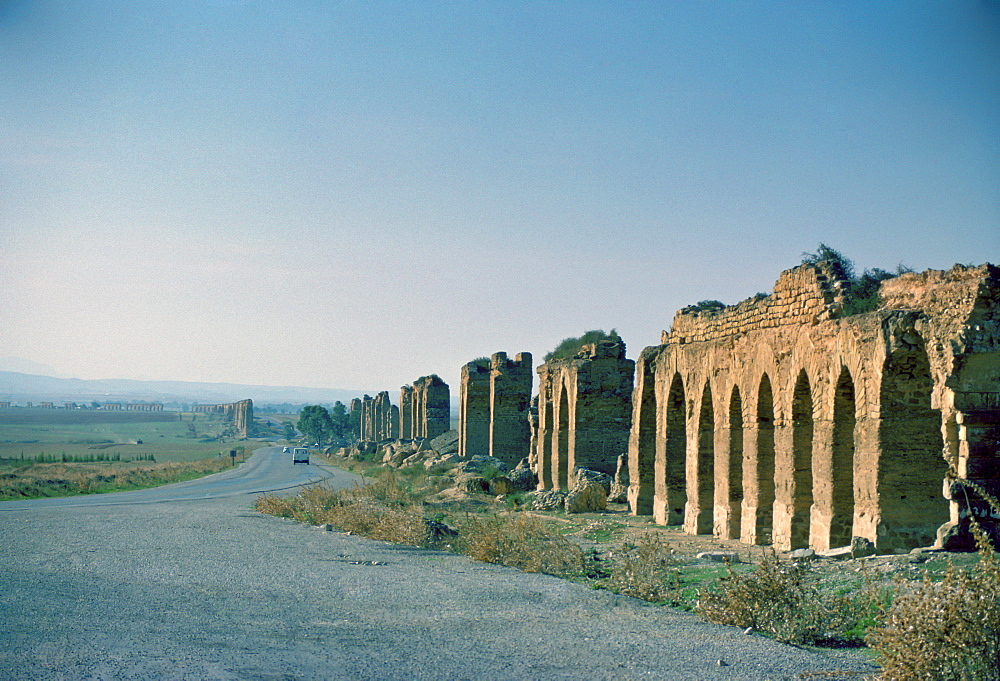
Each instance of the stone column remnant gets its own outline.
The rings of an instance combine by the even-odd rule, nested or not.
[[[462,369],[461,374],[459,416],[459,456],[465,458],[482,455],[488,455],[490,451],[490,368],[489,361],[484,358],[467,363]]]
[[[399,417],[399,431],[398,438],[406,440],[413,439],[413,385],[405,385],[400,388]]]
[[[352,434],[360,440],[363,439],[361,429],[363,409],[363,402],[361,398],[353,398],[350,403],[349,410],[349,423]]]
[[[513,360],[508,359],[506,353],[498,352],[491,356],[489,390],[489,454],[513,466],[530,455],[531,427],[529,416],[532,388],[532,355],[526,352],[517,354]]]
[[[413,400],[414,406],[414,437],[432,439],[450,430],[450,391],[448,385],[434,374],[420,378],[414,382]]]

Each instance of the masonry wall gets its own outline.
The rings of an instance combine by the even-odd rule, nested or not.
[[[530,455],[531,427],[529,420],[529,410],[531,403],[533,378],[532,373],[532,357],[530,353],[518,353],[512,361],[504,352],[497,352],[491,358],[489,381],[489,454],[513,466]]]
[[[413,439],[413,386],[405,385],[400,388],[400,398],[398,412],[399,429],[398,434],[399,439]]]
[[[978,513],[995,531],[995,521],[984,506],[958,500],[967,491],[955,482],[946,487],[951,504],[940,494],[948,465],[990,489],[996,489],[1000,347],[997,310],[998,272],[992,265],[904,275],[883,284],[881,309],[864,315],[842,316],[844,285],[827,265],[803,265],[782,273],[771,294],[716,311],[680,311],[659,346],[644,349],[637,366],[629,447],[630,481],[629,500],[633,513],[652,514],[658,523],[681,524],[688,533],[704,533],[787,549],[805,546],[821,549],[848,544],[853,535],[868,538],[882,551],[935,543],[954,548],[968,542],[968,513]]]
[[[570,474],[575,467],[584,467],[614,475],[618,456],[627,450],[629,440],[632,392],[635,363],[625,357],[625,344],[621,341],[604,341],[583,348],[576,358],[550,361],[539,366],[538,422],[534,463],[540,489],[565,489],[571,485]]]
[[[436,375],[431,375],[420,378],[413,383],[412,398],[408,410],[400,414],[400,422],[408,420],[411,424],[411,438],[425,438],[432,439],[450,430],[450,387]]]
[[[489,455],[491,430],[490,421],[490,405],[491,371],[489,360],[476,360],[463,366],[461,373],[459,417],[459,456],[465,458],[482,455]]]

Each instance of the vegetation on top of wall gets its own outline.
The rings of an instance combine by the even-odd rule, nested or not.
[[[860,275],[856,274],[854,263],[840,252],[821,242],[815,253],[803,253],[802,264],[817,264],[823,261],[831,265],[835,275],[847,284],[842,311],[843,317],[866,313],[878,309],[881,303],[879,292],[881,282],[914,270],[902,264],[897,265],[895,273],[878,268],[867,269]]]
[[[544,361],[547,362],[554,359],[568,359],[573,357],[580,352],[584,345],[593,344],[606,340],[619,341],[620,337],[614,328],[608,334],[602,330],[592,330],[585,332],[582,336],[565,338],[555,349],[544,356]]]
[[[682,313],[700,312],[711,311],[715,311],[725,309],[726,305],[720,301],[716,300],[702,300],[695,304],[686,307],[681,310]]]

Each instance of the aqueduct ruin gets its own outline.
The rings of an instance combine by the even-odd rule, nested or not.
[[[236,436],[246,438],[252,432],[253,416],[253,402],[249,399],[233,403],[209,405],[195,405],[191,407],[192,412],[201,413],[218,413],[231,422],[233,431]]]
[[[930,545],[959,550],[973,548],[969,519],[975,516],[1000,547],[1000,519],[980,493],[1000,497],[1000,271],[991,264],[905,274],[882,282],[878,308],[858,315],[844,312],[851,288],[833,261],[804,264],[781,273],[770,295],[761,294],[733,306],[696,306],[679,311],[659,345],[645,348],[635,362],[626,358],[621,339],[585,345],[574,358],[550,360],[538,367],[538,393],[531,399],[531,354],[497,354],[463,366],[460,396],[459,456],[489,454],[512,464],[527,457],[541,489],[569,488],[576,466],[614,474],[619,457],[627,451],[630,511],[694,534],[708,534],[786,550],[805,547],[822,550],[848,545],[854,537],[866,538],[882,553]],[[449,388],[435,375],[402,387],[397,421],[362,431],[370,438],[433,438],[449,429]]]
[[[551,360],[539,367],[538,425],[535,437],[536,451],[533,461],[540,488],[568,488],[571,484],[570,475],[574,468],[581,467],[613,474],[618,455],[626,450],[630,433],[631,403],[635,362],[625,358],[625,343],[619,340],[586,345],[574,358]]]
[[[773,544],[780,550],[809,546],[821,550],[848,544],[854,536],[867,538],[882,552],[938,543],[947,548],[969,548],[968,513],[975,513],[996,538],[996,521],[974,489],[951,479],[956,475],[996,494],[1000,477],[996,446],[1000,431],[1000,327],[997,323],[1000,271],[992,265],[902,275],[883,283],[878,311],[840,318],[845,287],[828,264],[818,263],[782,272],[772,294],[718,310],[679,312],[659,346],[644,349],[638,360],[629,453],[630,476],[629,503],[634,514],[652,514],[659,524],[681,524],[688,533],[710,533],[754,544]]]
[[[376,442],[398,439],[434,438],[450,429],[450,387],[435,374],[420,378],[412,384],[401,388],[399,405],[392,405],[388,391],[382,391],[373,398],[367,394],[350,402],[349,421],[361,441]]]
[[[512,361],[504,352],[497,352],[488,359],[473,360],[463,367],[460,387],[459,456],[490,455],[512,465],[529,457],[531,445],[531,430],[528,414],[531,402],[532,378],[532,357],[530,353],[518,353]]]

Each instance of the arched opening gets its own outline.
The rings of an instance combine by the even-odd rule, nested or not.
[[[728,528],[723,534],[724,538],[736,539],[740,538],[742,505],[744,494],[743,467],[744,443],[743,407],[739,388],[734,386],[731,395],[729,405],[728,454],[728,472],[727,476],[728,484],[727,502],[729,511],[728,516]]]
[[[849,546],[853,533],[854,503],[854,460],[855,456],[856,404],[854,383],[850,372],[843,366],[835,388],[834,398],[831,479],[832,492],[831,497],[830,547]]]
[[[814,429],[813,402],[810,384],[804,369],[799,375],[794,388],[792,406],[793,509],[791,525],[791,549],[808,547],[810,538],[810,518],[813,501],[813,451]]]
[[[878,533],[880,549],[917,547],[930,545],[935,541],[937,528],[949,520],[948,504],[941,492],[943,480],[947,472],[947,465],[942,455],[943,442],[940,411],[932,408],[931,399],[933,384],[928,357],[922,340],[914,332],[907,336],[912,342],[897,350],[886,360],[880,392],[879,455],[878,479],[880,528]]]
[[[552,428],[553,415],[552,390],[551,383],[547,383],[539,397],[539,407],[540,417],[538,447],[539,489],[551,489],[553,485],[552,464],[552,439],[554,435]]]
[[[635,490],[632,510],[635,515],[649,515],[653,514],[655,448],[656,448],[656,405],[654,376],[649,363],[645,363],[639,407],[636,450],[634,455],[638,458],[632,469],[638,472],[638,480],[630,480],[631,487]]]
[[[775,497],[775,450],[773,392],[769,377],[765,373],[761,379],[758,391],[756,421],[756,507],[755,511],[754,544],[768,544],[772,543],[773,521],[773,508]]]
[[[679,525],[683,523],[684,509],[686,502],[686,421],[685,398],[683,383],[679,374],[675,374],[668,395],[667,402],[665,448],[666,518],[667,525]]]
[[[557,447],[553,454],[556,458],[554,469],[555,473],[554,488],[559,489],[567,489],[569,485],[568,475],[569,471],[569,448],[570,426],[569,403],[566,387],[560,382],[558,389],[559,397],[557,439]]]
[[[697,436],[697,447],[691,479],[693,483],[689,490],[685,522],[685,530],[690,533],[699,534],[712,534],[714,515],[714,467],[715,447],[714,443],[715,423],[711,386],[706,383],[702,396],[699,412]]]

